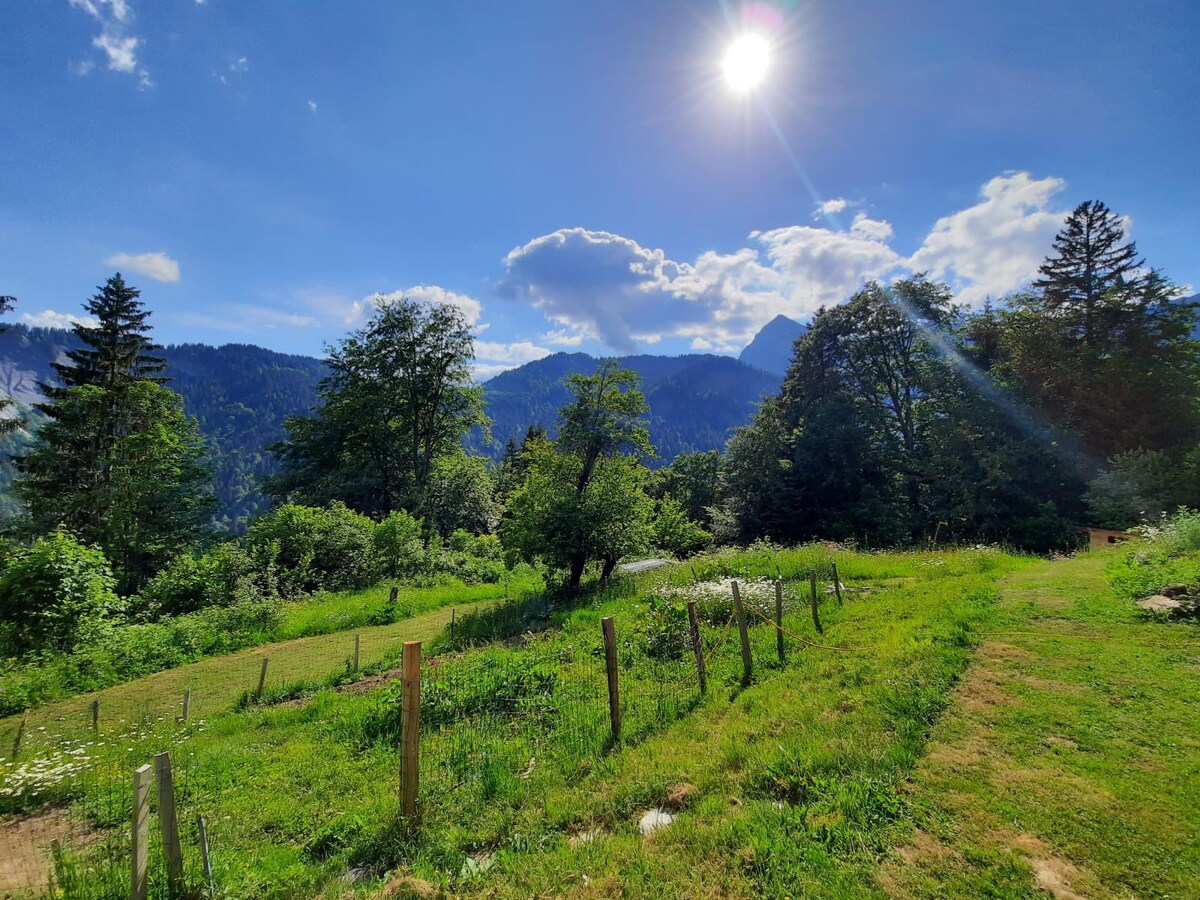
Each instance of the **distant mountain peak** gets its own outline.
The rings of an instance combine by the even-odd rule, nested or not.
[[[786,373],[793,355],[793,344],[806,330],[806,326],[780,313],[766,324],[740,354],[739,360],[748,365],[781,377]]]

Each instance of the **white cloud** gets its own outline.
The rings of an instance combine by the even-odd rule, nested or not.
[[[557,346],[572,347],[577,347],[581,345],[584,337],[582,334],[564,329],[556,329],[541,335],[539,339],[544,342]]]
[[[107,58],[107,67],[111,70],[127,73],[134,72],[137,68],[136,50],[140,42],[139,38],[135,36],[118,36],[105,31],[93,39],[93,46],[103,50]]]
[[[249,66],[247,57],[243,56],[230,63],[229,70],[233,72],[244,72],[248,70]]]
[[[688,340],[695,349],[725,352],[741,347],[777,313],[804,320],[820,307],[842,303],[868,280],[884,280],[920,271],[951,283],[961,300],[975,304],[987,295],[1003,295],[1032,279],[1066,213],[1049,208],[1064,182],[1054,178],[1037,179],[1023,172],[1000,175],[983,185],[979,203],[939,219],[911,258],[894,249],[892,223],[859,210],[847,228],[794,225],[750,234],[750,245],[730,253],[705,252],[692,261],[677,260],[622,235],[576,227],[540,236],[509,252],[503,262],[505,271],[496,288],[501,297],[538,308],[555,328],[540,338],[546,344],[576,347],[584,338],[595,339],[624,354],[671,336]],[[853,204],[836,197],[818,206],[819,213],[843,212]]]
[[[162,282],[178,282],[180,278],[179,263],[163,252],[148,253],[136,254],[119,253],[106,260],[106,264],[131,271]]]
[[[315,115],[318,109],[318,103],[314,100],[308,100],[307,104],[311,112]]]
[[[93,60],[84,60],[77,63],[70,64],[69,68],[72,73],[84,78],[93,71],[95,64]]]
[[[486,341],[474,341],[476,359],[500,363],[508,363],[517,365],[543,358],[552,354],[551,350],[534,344],[528,341],[505,343]]]
[[[817,205],[816,214],[824,216],[833,215],[843,212],[849,204],[848,200],[844,198],[831,198]]]
[[[1057,178],[1034,179],[1027,171],[999,175],[982,186],[979,203],[939,219],[920,247],[907,262],[914,271],[926,271],[933,278],[950,282],[964,302],[976,304],[988,296],[999,296],[1017,289],[1031,280],[1050,248],[1052,240],[1067,215],[1067,211],[1049,209],[1051,201],[1065,186],[1065,182]]]
[[[132,9],[125,0],[69,0],[70,6],[83,11],[92,17],[101,27],[100,34],[93,38],[92,45],[103,52],[109,70],[129,74],[137,74],[140,87],[144,89],[154,86],[148,70],[138,65],[137,52],[143,40],[131,32],[133,17]],[[92,66],[86,63],[79,63],[74,70],[78,75],[88,75],[92,70]]]
[[[701,339],[712,349],[731,350],[741,346],[764,324],[779,313],[804,318],[822,304],[841,302],[867,278],[880,277],[896,267],[901,258],[882,241],[892,233],[889,223],[862,217],[849,232],[802,226],[752,233],[751,238],[766,250],[765,262],[757,248],[745,248],[729,254],[706,252],[690,263],[669,259],[662,250],[649,249],[624,236],[578,228],[564,229],[538,238],[510,252],[505,259],[506,272],[497,288],[503,297],[527,303],[541,310],[550,321],[575,333],[598,339],[619,352],[633,352],[639,344],[654,343],[668,336]]]
[[[96,320],[89,316],[79,316],[69,313],[62,313],[48,309],[34,314],[22,313],[21,320],[27,326],[60,329],[69,329],[78,323],[90,327],[94,327],[98,324]]]

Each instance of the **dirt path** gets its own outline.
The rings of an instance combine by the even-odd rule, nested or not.
[[[878,883],[892,897],[1003,896],[1052,896],[1058,899],[1200,896],[1200,746],[1193,723],[1199,697],[1200,643],[1194,627],[1144,622],[1127,603],[1108,592],[1103,573],[1106,555],[1089,556],[1020,570],[1002,584],[1001,624],[985,639],[937,726],[908,792],[920,826],[879,872]]]
[[[175,717],[181,714],[184,691],[191,690],[189,716],[192,721],[229,708],[246,690],[256,689],[264,656],[268,658],[266,689],[306,679],[323,678],[346,667],[354,655],[355,634],[359,635],[360,667],[370,666],[406,640],[431,640],[449,624],[452,610],[448,607],[391,624],[278,642],[188,664],[88,694],[79,695],[31,711],[23,742],[22,756],[59,739],[86,736],[90,727],[92,701],[99,700],[100,731],[126,727],[131,721]],[[0,721],[0,756],[6,758],[10,753],[20,717],[14,716]],[[457,606],[458,616],[493,601]]]

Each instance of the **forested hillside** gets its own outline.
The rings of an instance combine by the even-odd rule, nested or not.
[[[637,373],[650,409],[647,419],[651,441],[657,448],[660,463],[670,463],[678,454],[722,449],[734,430],[747,422],[761,399],[779,389],[780,378],[735,359],[708,354],[692,354],[676,357],[642,355],[619,358],[621,364]],[[556,432],[558,411],[568,402],[570,395],[564,379],[571,374],[593,375],[601,361],[584,353],[558,353],[499,375],[484,384],[486,409],[492,420],[493,444],[485,446],[477,430],[468,438],[471,448],[498,458],[509,438],[519,442],[529,426],[544,426],[552,437]]]
[[[212,456],[219,525],[239,534],[249,519],[269,506],[260,489],[261,479],[278,471],[278,463],[265,447],[283,437],[283,419],[307,412],[316,401],[316,387],[326,368],[320,360],[243,344],[222,345],[182,344],[165,347],[171,387],[183,396],[186,413],[196,416]],[[722,449],[735,428],[747,422],[761,398],[777,390],[781,378],[729,357],[698,354],[677,357],[633,356],[622,361],[640,375],[650,407],[649,430],[662,464],[682,453]],[[499,459],[508,438],[519,441],[530,426],[542,425],[554,434],[558,411],[569,399],[564,379],[571,374],[593,374],[600,360],[585,354],[560,353],[498,375],[484,384],[486,411],[493,421],[493,442],[486,445],[478,428],[467,438],[468,449]],[[52,377],[51,363],[75,345],[71,331],[14,325],[0,336],[0,390],[28,408],[42,398],[37,385]],[[28,432],[0,436],[0,450],[18,456],[29,443]],[[10,513],[16,508],[7,491],[13,473],[0,473],[0,509]],[[36,411],[26,410],[30,428],[35,431],[41,419]]]
[[[232,344],[215,347],[197,344],[184,344],[165,347],[170,385],[183,396],[185,412],[196,417],[207,442],[214,471],[214,486],[218,501],[217,523],[231,531],[240,532],[248,520],[268,507],[259,489],[259,479],[277,468],[266,446],[282,438],[284,418],[306,412],[315,400],[316,384],[325,372],[323,362],[310,357],[285,354],[250,345]],[[0,389],[26,408],[42,399],[38,385],[52,378],[51,363],[78,344],[71,331],[14,325],[0,335]],[[3,436],[3,449],[19,455],[29,443],[28,434],[18,433]],[[35,432],[42,418],[36,410],[24,409],[30,430]],[[4,509],[11,512],[13,504],[6,491],[13,473],[4,471]]]

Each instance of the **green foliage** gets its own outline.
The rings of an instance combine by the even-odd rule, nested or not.
[[[133,593],[175,554],[197,543],[212,509],[209,472],[204,460],[204,446],[195,420],[183,414],[179,396],[150,380],[138,380],[110,389],[89,385],[62,390],[52,405],[53,417],[39,430],[39,446],[24,460],[16,491],[27,504],[31,528],[36,534],[63,525],[86,541],[100,546],[112,563],[123,593]]]
[[[194,612],[204,608],[253,602],[264,596],[264,573],[253,557],[234,542],[224,542],[203,553],[193,551],[180,553],[140,591],[134,602],[134,608],[140,616],[151,619]]]
[[[395,578],[412,577],[427,570],[427,555],[422,536],[424,528],[423,522],[402,509],[391,513],[375,527],[372,538],[373,549],[384,576]]]
[[[372,545],[375,527],[370,519],[335,501],[326,507],[313,507],[287,503],[255,521],[245,536],[245,546],[260,566],[272,566],[275,572],[277,589],[282,597],[291,598],[321,590],[337,590],[366,586],[378,577]]]
[[[9,653],[22,654],[38,650],[70,650],[96,633],[107,618],[120,611],[122,606],[114,591],[115,581],[102,550],[82,544],[66,531],[56,530],[35,542],[32,546],[11,551],[0,574],[0,634]]]
[[[689,556],[702,550],[712,539],[712,535],[706,531],[696,522],[689,518],[682,504],[668,494],[657,502],[653,526],[653,547],[680,558]]]
[[[320,405],[315,415],[287,420],[288,439],[274,447],[284,471],[267,482],[268,492],[278,499],[321,505],[338,500],[361,512],[381,516],[402,508],[422,517],[436,459],[456,453],[468,428],[486,425],[481,391],[472,381],[473,337],[461,310],[449,304],[424,304],[404,299],[383,301],[381,297],[372,320],[330,349],[327,362],[330,373],[320,384]]]
[[[446,535],[460,529],[476,533],[490,533],[496,524],[498,516],[494,498],[495,489],[487,458],[456,452],[435,458],[431,468],[425,508],[429,524],[441,534]]]
[[[586,561],[602,559],[610,571],[616,560],[649,546],[652,503],[643,490],[645,470],[637,461],[623,455],[599,459],[594,464],[581,491],[579,486],[584,477],[584,461],[578,455],[559,453],[548,447],[537,452],[523,486],[512,495],[501,533],[502,544],[529,562],[540,562],[555,570],[570,572],[569,586],[577,586]]]
[[[1200,589],[1200,512],[1181,508],[1171,517],[1163,516],[1156,525],[1144,526],[1136,530],[1137,538],[1123,545],[1108,565],[1107,574],[1113,588],[1126,598],[1136,599],[1153,594],[1170,584],[1181,583]]]

